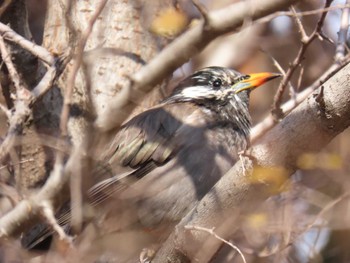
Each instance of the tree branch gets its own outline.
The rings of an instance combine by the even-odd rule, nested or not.
[[[209,12],[207,16],[205,28],[203,25],[203,21],[176,39],[159,53],[158,55],[139,71],[134,74],[131,78],[131,85],[120,92],[114,100],[116,105],[109,114],[115,117],[112,124],[108,118],[109,123],[106,123],[105,119],[97,118],[95,125],[102,130],[108,130],[120,126],[134,108],[141,101],[145,94],[158,84],[162,80],[200,51],[211,41],[221,35],[231,32],[238,29],[248,17],[254,21],[276,11],[283,9],[298,1],[299,0],[272,0],[260,1],[257,0],[253,1],[236,3],[217,11]]]
[[[301,35],[301,46],[296,57],[289,67],[280,84],[274,98],[274,103],[271,112],[275,116],[276,120],[283,118],[283,113],[280,107],[282,101],[282,97],[287,86],[296,69],[300,66],[301,63],[304,58],[304,55],[307,49],[310,45],[321,33],[327,12],[323,12],[315,28],[311,35],[307,36],[304,30],[299,18],[295,15],[294,17],[299,28]],[[325,9],[330,6],[333,0],[327,0],[324,7]]]
[[[209,236],[198,233],[188,233],[185,228],[188,225],[195,225],[200,227],[211,228],[215,227],[217,234],[226,239],[239,227],[239,215],[245,211],[253,209],[270,195],[269,190],[271,183],[261,174],[251,176],[253,172],[253,161],[245,157],[244,160],[239,162],[224,176],[186,217],[177,225],[175,230],[163,245],[152,262],[182,262],[188,260],[198,260],[203,263],[209,260],[221,244],[207,237]],[[316,99],[319,95],[321,88],[313,93],[288,115],[283,120],[280,124],[276,126],[267,134],[255,143],[251,150],[251,154],[256,160],[256,165],[268,167],[282,167],[285,172],[292,174],[297,168],[298,157],[305,152],[316,152],[323,148],[337,135],[350,126],[350,106],[348,102],[350,98],[350,87],[348,81],[350,69],[349,64],[324,84],[323,104],[318,103]],[[258,176],[259,180],[252,180]]]
[[[0,33],[4,39],[15,43],[22,47],[24,49],[30,52],[35,56],[36,56],[44,62],[48,64],[48,65],[52,65],[55,61],[54,57],[48,50],[41,46],[37,45],[31,41],[28,40],[18,34],[9,27],[5,25],[2,23],[0,23]]]

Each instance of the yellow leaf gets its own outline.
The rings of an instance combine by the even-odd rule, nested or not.
[[[288,173],[286,169],[282,167],[262,167],[259,166],[255,167],[252,174],[250,178],[251,183],[263,184],[267,185],[269,190],[272,194],[276,194],[281,192],[285,190],[285,183],[287,182],[288,178]]]
[[[173,7],[164,10],[155,18],[151,24],[150,31],[155,34],[160,36],[167,37],[173,37],[177,35],[183,31],[189,23],[189,21],[185,13],[178,9]]]
[[[329,153],[331,154],[326,154],[322,156],[324,157],[319,159],[321,159],[319,163],[320,163],[320,167],[324,169],[336,170],[341,168],[343,165],[343,161],[342,157],[338,154],[334,153]]]
[[[321,168],[322,169],[336,170],[341,168],[343,164],[343,160],[341,156],[340,155],[335,153],[330,153],[317,154],[305,153],[307,154],[303,154],[298,158],[297,162],[297,166],[301,169],[308,170]]]
[[[314,169],[315,169],[317,165],[317,156],[314,154],[306,153],[301,155],[300,155],[297,161],[297,166],[301,169],[307,170]]]
[[[261,228],[265,226],[266,226],[267,222],[267,215],[264,213],[254,213],[247,216],[247,222],[251,228]]]

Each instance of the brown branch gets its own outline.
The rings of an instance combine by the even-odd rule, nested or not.
[[[196,226],[191,226],[189,225],[184,227],[186,228],[184,229],[188,230],[192,230],[203,231],[213,236],[217,239],[226,244],[232,248],[236,251],[238,252],[238,253],[241,257],[243,262],[245,263],[247,262],[244,256],[244,255],[239,248],[228,241],[224,239],[218,235],[214,232],[214,228],[210,229],[202,227]]]
[[[68,137],[68,124],[71,101],[75,84],[76,77],[83,62],[83,55],[86,44],[95,23],[98,17],[101,13],[108,0],[104,0],[99,3],[87,24],[86,28],[82,34],[75,51],[75,55],[73,64],[67,78],[67,87],[65,91],[63,106],[60,119],[60,123],[61,137],[64,138]],[[75,231],[80,231],[82,219],[82,196],[81,191],[82,177],[81,165],[71,167],[71,171],[74,171],[74,176],[71,180],[70,189],[72,207],[76,208],[72,210],[72,225]],[[81,158],[86,149],[87,143],[83,143],[79,145],[75,145],[73,155],[76,155],[75,159],[80,165],[82,162]],[[62,163],[64,156],[62,152],[58,152],[56,161]],[[70,19],[66,19],[70,22],[68,24],[72,26]]]
[[[77,47],[74,62],[71,70],[67,80],[67,88],[65,92],[64,101],[60,122],[61,136],[65,137],[68,135],[67,126],[69,112],[69,108],[73,91],[75,80],[79,69],[83,61],[83,54],[86,43],[91,33],[94,24],[99,15],[102,11],[107,1],[108,0],[103,0],[98,6],[95,11],[95,12],[89,21],[86,29],[82,35]]]
[[[326,70],[324,74],[316,80],[313,84],[306,88],[301,92],[296,94],[295,98],[290,99],[281,106],[282,111],[286,114],[290,112],[306,99],[312,92],[323,84],[334,75],[350,62],[350,56],[346,56],[340,64],[334,64]],[[252,145],[269,130],[278,124],[274,116],[271,114],[252,128],[250,136]]]
[[[304,54],[309,46],[319,35],[322,29],[327,12],[323,12],[314,30],[309,37],[307,36],[304,30],[300,21],[297,16],[294,16],[302,37],[301,40],[301,46],[296,57],[288,69],[279,86],[274,98],[274,101],[271,112],[277,120],[282,118],[284,114],[280,107],[285,89],[287,86],[295,71],[299,66],[304,58]],[[327,0],[325,4],[324,8],[328,8],[333,0]]]
[[[27,88],[24,82],[21,78],[16,69],[11,59],[11,54],[9,53],[2,36],[0,36],[0,48],[1,56],[8,70],[10,76],[16,89],[17,98],[20,94],[23,94]]]
[[[336,53],[334,59],[335,57],[335,62],[338,63],[343,59],[345,55],[347,36],[349,24],[349,8],[346,8],[342,10],[342,14],[341,19],[340,29],[338,33],[338,39],[336,49]],[[350,0],[347,0],[346,4],[350,4]]]
[[[18,34],[9,27],[5,25],[2,23],[0,23],[0,33],[4,39],[12,42],[17,44],[23,48],[24,49],[32,53],[32,54],[40,59],[49,65],[51,65],[55,62],[55,58],[51,53],[41,46],[37,45]]]
[[[192,0],[193,5],[195,6],[202,16],[204,21],[203,25],[205,29],[205,27],[211,22],[209,22],[210,18],[208,15],[208,12],[204,5],[197,0]]]
[[[350,4],[346,4],[344,5],[337,5],[331,6],[327,8],[322,8],[314,10],[308,11],[299,12],[295,13],[292,11],[284,11],[276,12],[263,18],[257,20],[256,23],[261,23],[259,24],[266,23],[267,23],[276,18],[280,16],[287,16],[292,17],[296,16],[300,17],[307,16],[316,15],[329,12],[330,11],[338,10],[341,9],[350,8]]]
[[[66,65],[68,61],[68,57],[64,57],[57,60],[57,62],[52,66],[52,70],[48,70],[42,79],[38,84],[32,91],[38,91],[33,93],[25,89],[21,89],[16,93],[18,93],[17,97],[15,101],[14,111],[11,112],[11,116],[9,118],[9,128],[6,136],[4,140],[0,146],[0,160],[2,160],[9,152],[15,144],[16,138],[21,133],[24,126],[27,121],[30,117],[32,113],[31,109],[36,100],[42,96],[46,92],[51,88],[53,83],[61,73],[63,69]]]

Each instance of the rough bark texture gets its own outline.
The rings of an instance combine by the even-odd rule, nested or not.
[[[33,115],[34,125],[29,125],[23,128],[23,140],[19,140],[17,149],[15,150],[19,157],[14,159],[15,175],[16,184],[21,193],[25,196],[28,189],[35,187],[43,183],[47,175],[46,167],[45,167],[47,159],[45,148],[37,139],[40,132],[45,129],[41,122],[36,120],[41,118],[36,114],[37,112],[34,108]],[[36,73],[38,66],[37,58],[27,51],[17,45],[8,43],[13,57],[13,61],[26,86],[30,89],[34,87],[37,81],[36,77]],[[22,36],[28,39],[33,39],[29,29],[28,18],[25,1],[13,1],[8,10],[1,19],[3,23],[8,23],[10,27]],[[21,141],[32,142],[28,144],[22,144]],[[40,102],[35,106],[40,107]],[[11,154],[14,156],[15,152]]]
[[[157,40],[149,32],[144,17],[146,13],[150,17],[155,16],[156,11],[167,2],[160,3],[155,1],[148,5],[140,1],[109,1],[94,25],[93,30],[86,44],[83,69],[79,73],[75,83],[74,94],[72,99],[71,108],[70,133],[73,143],[78,143],[84,140],[84,135],[88,122],[92,122],[95,115],[102,117],[109,111],[109,107],[113,107],[109,101],[125,86],[129,84],[129,77],[142,66],[142,61],[146,62],[157,53]],[[49,4],[45,27],[44,46],[59,54],[65,51],[67,47],[74,48],[81,34],[87,28],[87,23],[98,3],[94,1],[73,1],[71,6],[67,5],[63,8],[60,3],[55,1]],[[63,83],[66,78],[64,75],[61,88],[64,92],[65,87]]]

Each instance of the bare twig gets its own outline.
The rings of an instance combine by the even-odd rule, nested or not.
[[[345,54],[346,48],[346,43],[348,30],[349,24],[349,8],[344,8],[342,11],[341,22],[340,29],[338,33],[338,38],[335,57],[335,62],[338,63],[343,59]],[[348,0],[347,0],[346,4],[350,4],[350,1]]]
[[[295,98],[288,101],[284,103],[281,107],[283,112],[287,114],[290,112],[309,96],[313,91],[323,84],[334,75],[350,62],[350,56],[346,56],[340,65],[334,64],[320,77],[311,85],[305,89],[301,92],[296,94]],[[278,123],[272,114],[271,114],[262,121],[253,127],[250,135],[251,137],[251,143],[254,144],[257,140]]]
[[[301,40],[302,42],[307,41],[308,36],[307,35],[300,19],[300,17],[298,17],[296,11],[294,7],[293,6],[290,8],[291,10],[294,15],[293,17],[295,21],[297,26],[298,26],[300,34],[301,34]]]
[[[270,55],[272,54],[268,54],[271,59],[273,62],[274,66],[278,69],[280,73],[284,76],[286,75],[286,73],[282,67],[279,63],[275,58]]]
[[[13,82],[16,89],[17,95],[18,98],[20,91],[25,92],[22,90],[27,89],[27,88],[24,82],[25,81],[22,81],[20,76],[17,71],[11,59],[11,56],[7,49],[6,44],[5,46],[4,40],[2,36],[0,36],[0,46],[1,56],[8,70],[10,76]]]
[[[38,84],[33,90],[42,91],[33,93],[24,88],[17,91],[18,95],[15,101],[14,111],[11,112],[11,116],[9,118],[9,128],[6,136],[4,140],[0,146],[0,160],[2,160],[9,152],[15,143],[16,137],[21,133],[24,126],[26,122],[32,114],[31,108],[38,98],[44,94],[52,85],[54,81],[59,75],[62,71],[62,70],[66,65],[69,60],[65,57],[55,63],[52,70],[48,70],[42,79]],[[48,86],[43,87],[44,84]]]
[[[319,221],[322,217],[325,214],[331,210],[331,209],[342,201],[349,197],[349,192],[343,194],[337,198],[329,202],[326,206],[322,208],[320,212],[313,218],[312,222],[303,227],[301,232],[297,234],[292,236],[289,241],[289,242],[285,244],[282,246],[278,247],[278,251],[280,251],[290,246],[295,243],[295,241],[299,239],[303,235],[301,234],[306,233],[316,226]],[[266,257],[276,253],[276,251],[275,251],[268,253],[264,253],[263,255],[259,255]]]
[[[53,55],[46,49],[26,39],[18,34],[9,27],[5,25],[2,23],[0,23],[0,33],[4,39],[13,42],[17,44],[37,57],[49,65],[52,65],[55,61],[55,59]]]
[[[2,110],[4,112],[8,119],[10,119],[11,115],[11,113],[7,108],[7,107],[0,103],[0,110]]]
[[[92,16],[89,20],[87,26],[85,30],[82,34],[77,46],[76,51],[75,58],[71,70],[68,75],[67,80],[67,87],[65,91],[63,106],[60,119],[60,123],[61,137],[66,138],[68,135],[68,125],[69,113],[75,80],[79,69],[83,62],[83,55],[86,44],[89,37],[92,31],[94,25],[98,17],[107,3],[107,0],[104,0],[99,3],[94,12]],[[81,191],[82,183],[82,169],[81,165],[77,165],[71,168],[76,172],[74,178],[71,178],[71,205],[76,209],[72,209],[72,225],[75,231],[80,231],[81,227],[82,217],[82,195]],[[75,154],[79,164],[81,164],[81,159],[86,149],[81,149],[85,146],[89,145],[87,143],[83,145],[75,145]],[[63,157],[64,155],[60,152],[58,152],[57,159],[58,162],[63,162]],[[81,147],[80,152],[76,148]]]
[[[300,17],[307,16],[315,15],[330,12],[328,11],[332,11],[346,8],[350,8],[350,4],[346,4],[344,5],[337,5],[331,6],[327,8],[322,8],[314,10],[309,11],[305,11],[301,12],[293,13],[293,11],[284,11],[276,12],[270,15],[264,17],[256,21],[256,23],[261,23],[259,24],[266,23],[267,23],[276,18],[280,16],[287,16],[292,17],[296,16]]]
[[[70,245],[72,245],[72,242],[73,238],[67,235],[64,230],[57,222],[54,215],[52,206],[48,201],[44,200],[45,201],[41,202],[42,209],[42,213],[48,223],[58,234],[60,239],[65,241],[66,242]]]
[[[299,91],[301,86],[301,84],[304,74],[304,67],[301,67],[298,79],[296,91]]]
[[[35,88],[31,92],[33,97],[31,102],[30,104],[32,105],[46,93],[52,86],[54,82],[61,73],[63,69],[61,65],[62,63],[64,64],[68,63],[68,61],[72,58],[67,54],[63,54],[59,57],[61,58],[56,58],[54,63],[48,69],[44,76]]]
[[[238,253],[241,257],[243,262],[246,263],[246,260],[243,254],[239,248],[230,242],[224,239],[218,235],[214,232],[214,228],[210,229],[204,227],[188,225],[184,227],[187,230],[193,230],[202,231],[207,233],[213,236],[217,239],[226,244],[232,248],[236,251],[238,252]]]
[[[209,22],[210,17],[208,16],[208,12],[204,5],[197,0],[192,0],[193,5],[195,6],[202,16],[204,20],[204,27],[211,22]]]
[[[323,12],[314,30],[309,37],[307,36],[298,18],[296,16],[297,26],[298,24],[302,36],[301,41],[301,46],[296,57],[288,69],[279,86],[274,98],[274,103],[272,109],[272,113],[277,120],[283,118],[283,112],[280,107],[285,89],[292,76],[297,68],[300,64],[303,59],[305,53],[310,44],[314,41],[314,39],[318,37],[320,32],[322,31],[322,28],[327,12]],[[325,4],[324,8],[328,8],[333,0],[327,0]]]
[[[97,18],[102,11],[107,1],[108,0],[102,0],[96,9],[95,12],[88,22],[88,25],[85,31],[82,35],[77,47],[76,52],[75,59],[71,70],[68,76],[67,83],[67,88],[65,92],[63,109],[62,110],[60,122],[61,135],[64,137],[68,135],[67,132],[67,124],[69,112],[69,108],[73,91],[73,89],[77,73],[83,61],[83,54],[86,43],[91,32],[94,24]]]

